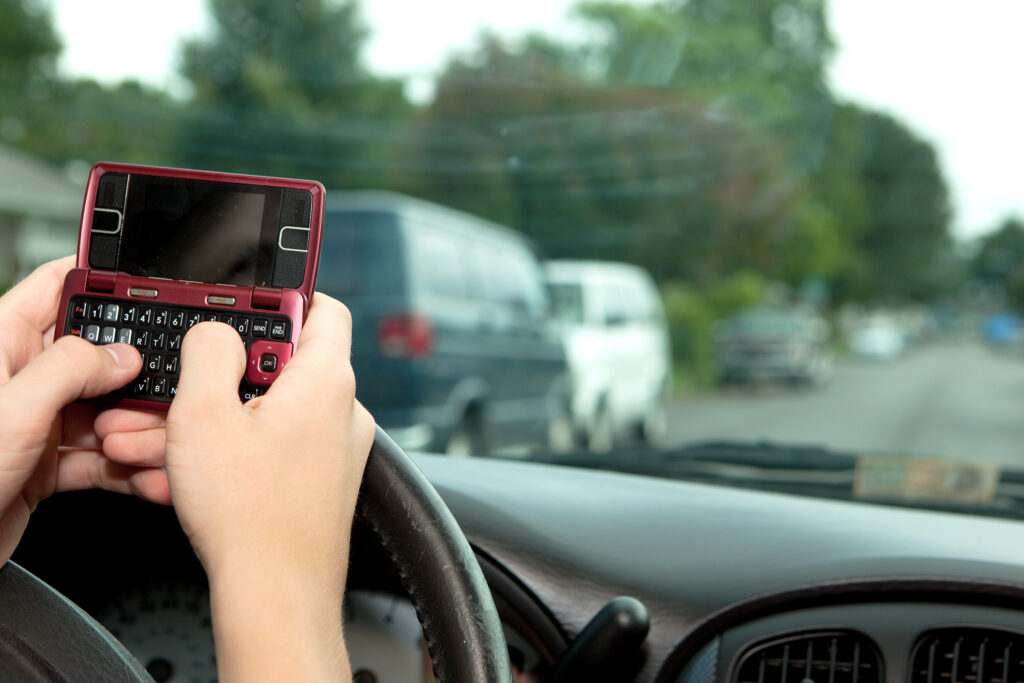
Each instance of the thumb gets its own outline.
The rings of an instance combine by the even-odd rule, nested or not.
[[[188,331],[182,343],[181,370],[177,392],[171,408],[180,411],[186,408],[202,411],[234,405],[241,405],[238,390],[245,368],[247,359],[244,344],[236,331],[226,324],[214,322],[202,322]]]
[[[3,387],[0,412],[15,425],[33,424],[41,420],[52,421],[60,410],[77,399],[96,397],[122,387],[138,375],[142,364],[141,356],[133,347],[123,344],[96,346],[80,338],[65,336],[34,358]]]

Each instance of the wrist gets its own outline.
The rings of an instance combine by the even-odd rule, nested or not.
[[[329,591],[310,585],[300,576],[283,574],[254,567],[243,573],[231,574],[223,572],[211,579],[211,608],[220,677],[223,681],[245,680],[341,680],[350,674],[342,627],[342,605],[343,584]]]

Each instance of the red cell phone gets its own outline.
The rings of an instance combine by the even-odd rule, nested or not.
[[[133,344],[143,356],[143,370],[133,382],[107,397],[119,405],[166,410],[176,392],[182,339],[189,328],[205,319],[230,324],[244,340],[248,356],[246,373],[238,391],[244,401],[264,393],[293,353],[314,290],[319,259],[325,191],[318,182],[99,162],[91,169],[81,220],[76,267],[66,275],[55,336],[77,335],[97,344],[120,342]]]

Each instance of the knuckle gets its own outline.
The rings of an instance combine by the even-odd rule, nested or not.
[[[330,375],[336,389],[346,398],[355,396],[356,385],[355,374],[350,364],[346,362],[338,362],[330,364],[331,371]]]
[[[224,323],[209,321],[204,321],[195,325],[186,332],[183,343],[187,344],[206,343],[214,343],[227,340],[232,336],[238,338],[237,333]]]
[[[226,349],[231,349],[239,356],[244,354],[244,345],[240,337],[234,329],[224,323],[209,321],[204,321],[196,325],[187,331],[182,342],[182,353],[190,353],[197,349],[207,349],[211,348]]]
[[[348,307],[339,300],[322,293],[317,292],[314,298],[314,304],[320,309],[334,318],[339,322],[351,326],[352,320],[351,312]]]
[[[79,367],[83,364],[91,362],[98,357],[96,352],[100,348],[81,338],[69,336],[62,336],[53,343],[51,350],[56,362],[73,367]]]

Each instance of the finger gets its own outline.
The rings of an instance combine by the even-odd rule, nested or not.
[[[170,501],[169,489],[166,478],[166,473],[157,468],[141,468],[125,466],[112,462],[96,451],[81,449],[60,450],[57,472],[56,488],[57,492],[97,488],[120,493],[137,495],[151,501],[166,504]]]
[[[68,256],[63,258],[46,263],[35,270],[0,298],[0,309],[6,315],[15,315],[24,319],[35,329],[42,332],[54,325],[58,313],[57,309],[65,276],[75,266],[76,256]]]
[[[60,445],[66,447],[100,449],[101,441],[94,430],[94,422],[99,411],[96,406],[83,403],[69,405],[63,412],[63,430]]]
[[[321,293],[316,293],[294,354],[268,392],[267,398],[283,394],[292,394],[297,388],[306,389],[311,386],[321,386],[329,380],[336,380],[345,386],[351,383],[350,353],[352,328],[351,315],[348,309],[338,301]]]
[[[216,417],[218,409],[242,405],[237,391],[246,367],[245,347],[238,334],[227,324],[213,322],[202,322],[188,331],[182,343],[181,370],[177,392],[171,407],[172,412],[198,410]]]
[[[119,464],[133,466],[164,467],[166,459],[166,430],[162,427],[142,431],[126,432],[116,432],[104,437],[102,444],[102,450],[105,456]]]
[[[123,343],[97,347],[80,338],[63,337],[48,349],[37,356],[7,383],[0,394],[0,419],[8,429],[5,433],[17,432],[33,438],[38,436],[32,429],[37,426],[49,425],[60,410],[77,399],[99,396],[121,387],[138,375],[142,364],[140,354],[132,347]]]
[[[296,353],[316,340],[335,346],[337,351],[342,351],[344,360],[348,362],[351,349],[352,331],[352,321],[351,314],[346,306],[339,301],[327,295],[317,292],[313,296],[308,315],[303,325]]]
[[[100,441],[112,434],[120,432],[134,432],[160,428],[166,425],[166,414],[148,411],[118,408],[114,408],[99,413],[92,426]]]

